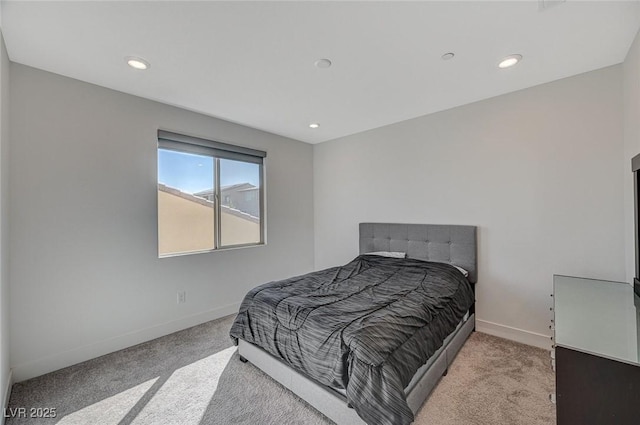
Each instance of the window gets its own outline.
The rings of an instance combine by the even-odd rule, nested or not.
[[[159,257],[215,250],[224,248],[264,244],[264,199],[263,180],[265,152],[208,140],[162,131],[158,131],[158,249]]]

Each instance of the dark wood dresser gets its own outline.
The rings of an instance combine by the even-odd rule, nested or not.
[[[640,306],[640,299],[634,294],[632,285],[624,283],[555,275],[554,280],[554,324],[557,425],[640,425],[640,364],[639,360],[640,346]]]

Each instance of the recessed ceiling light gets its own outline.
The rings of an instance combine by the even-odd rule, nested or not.
[[[332,63],[331,60],[324,58],[316,61],[315,61],[314,65],[318,68],[325,69],[331,67]]]
[[[517,64],[522,58],[522,56],[518,54],[514,54],[506,57],[502,59],[498,65],[498,67],[502,69],[511,67]]]
[[[309,127],[313,129],[315,129],[319,128],[320,124],[319,126],[319,123],[312,123],[308,125],[310,126]]]
[[[139,57],[130,56],[126,56],[128,57],[125,57],[126,63],[131,67],[138,70],[145,70],[149,68],[150,66],[149,62]]]
[[[442,60],[449,60],[453,58],[454,58],[455,54],[451,52],[450,52],[443,54],[441,57]]]

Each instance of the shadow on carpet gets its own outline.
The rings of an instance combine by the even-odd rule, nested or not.
[[[228,335],[233,317],[226,317],[14,385],[9,404],[10,409],[26,408],[27,417],[31,408],[56,408],[56,418],[8,417],[5,424],[120,425],[172,424],[181,425],[212,424],[276,425],[291,424],[331,425],[329,420],[251,364],[241,363]],[[554,378],[549,365],[549,352],[479,333],[473,333],[451,366],[448,375],[443,378],[416,417],[416,425],[555,424],[555,411],[547,396],[553,391]]]

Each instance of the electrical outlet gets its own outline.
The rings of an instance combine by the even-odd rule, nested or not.
[[[186,291],[178,291],[177,294],[177,303],[180,304],[186,303]]]

